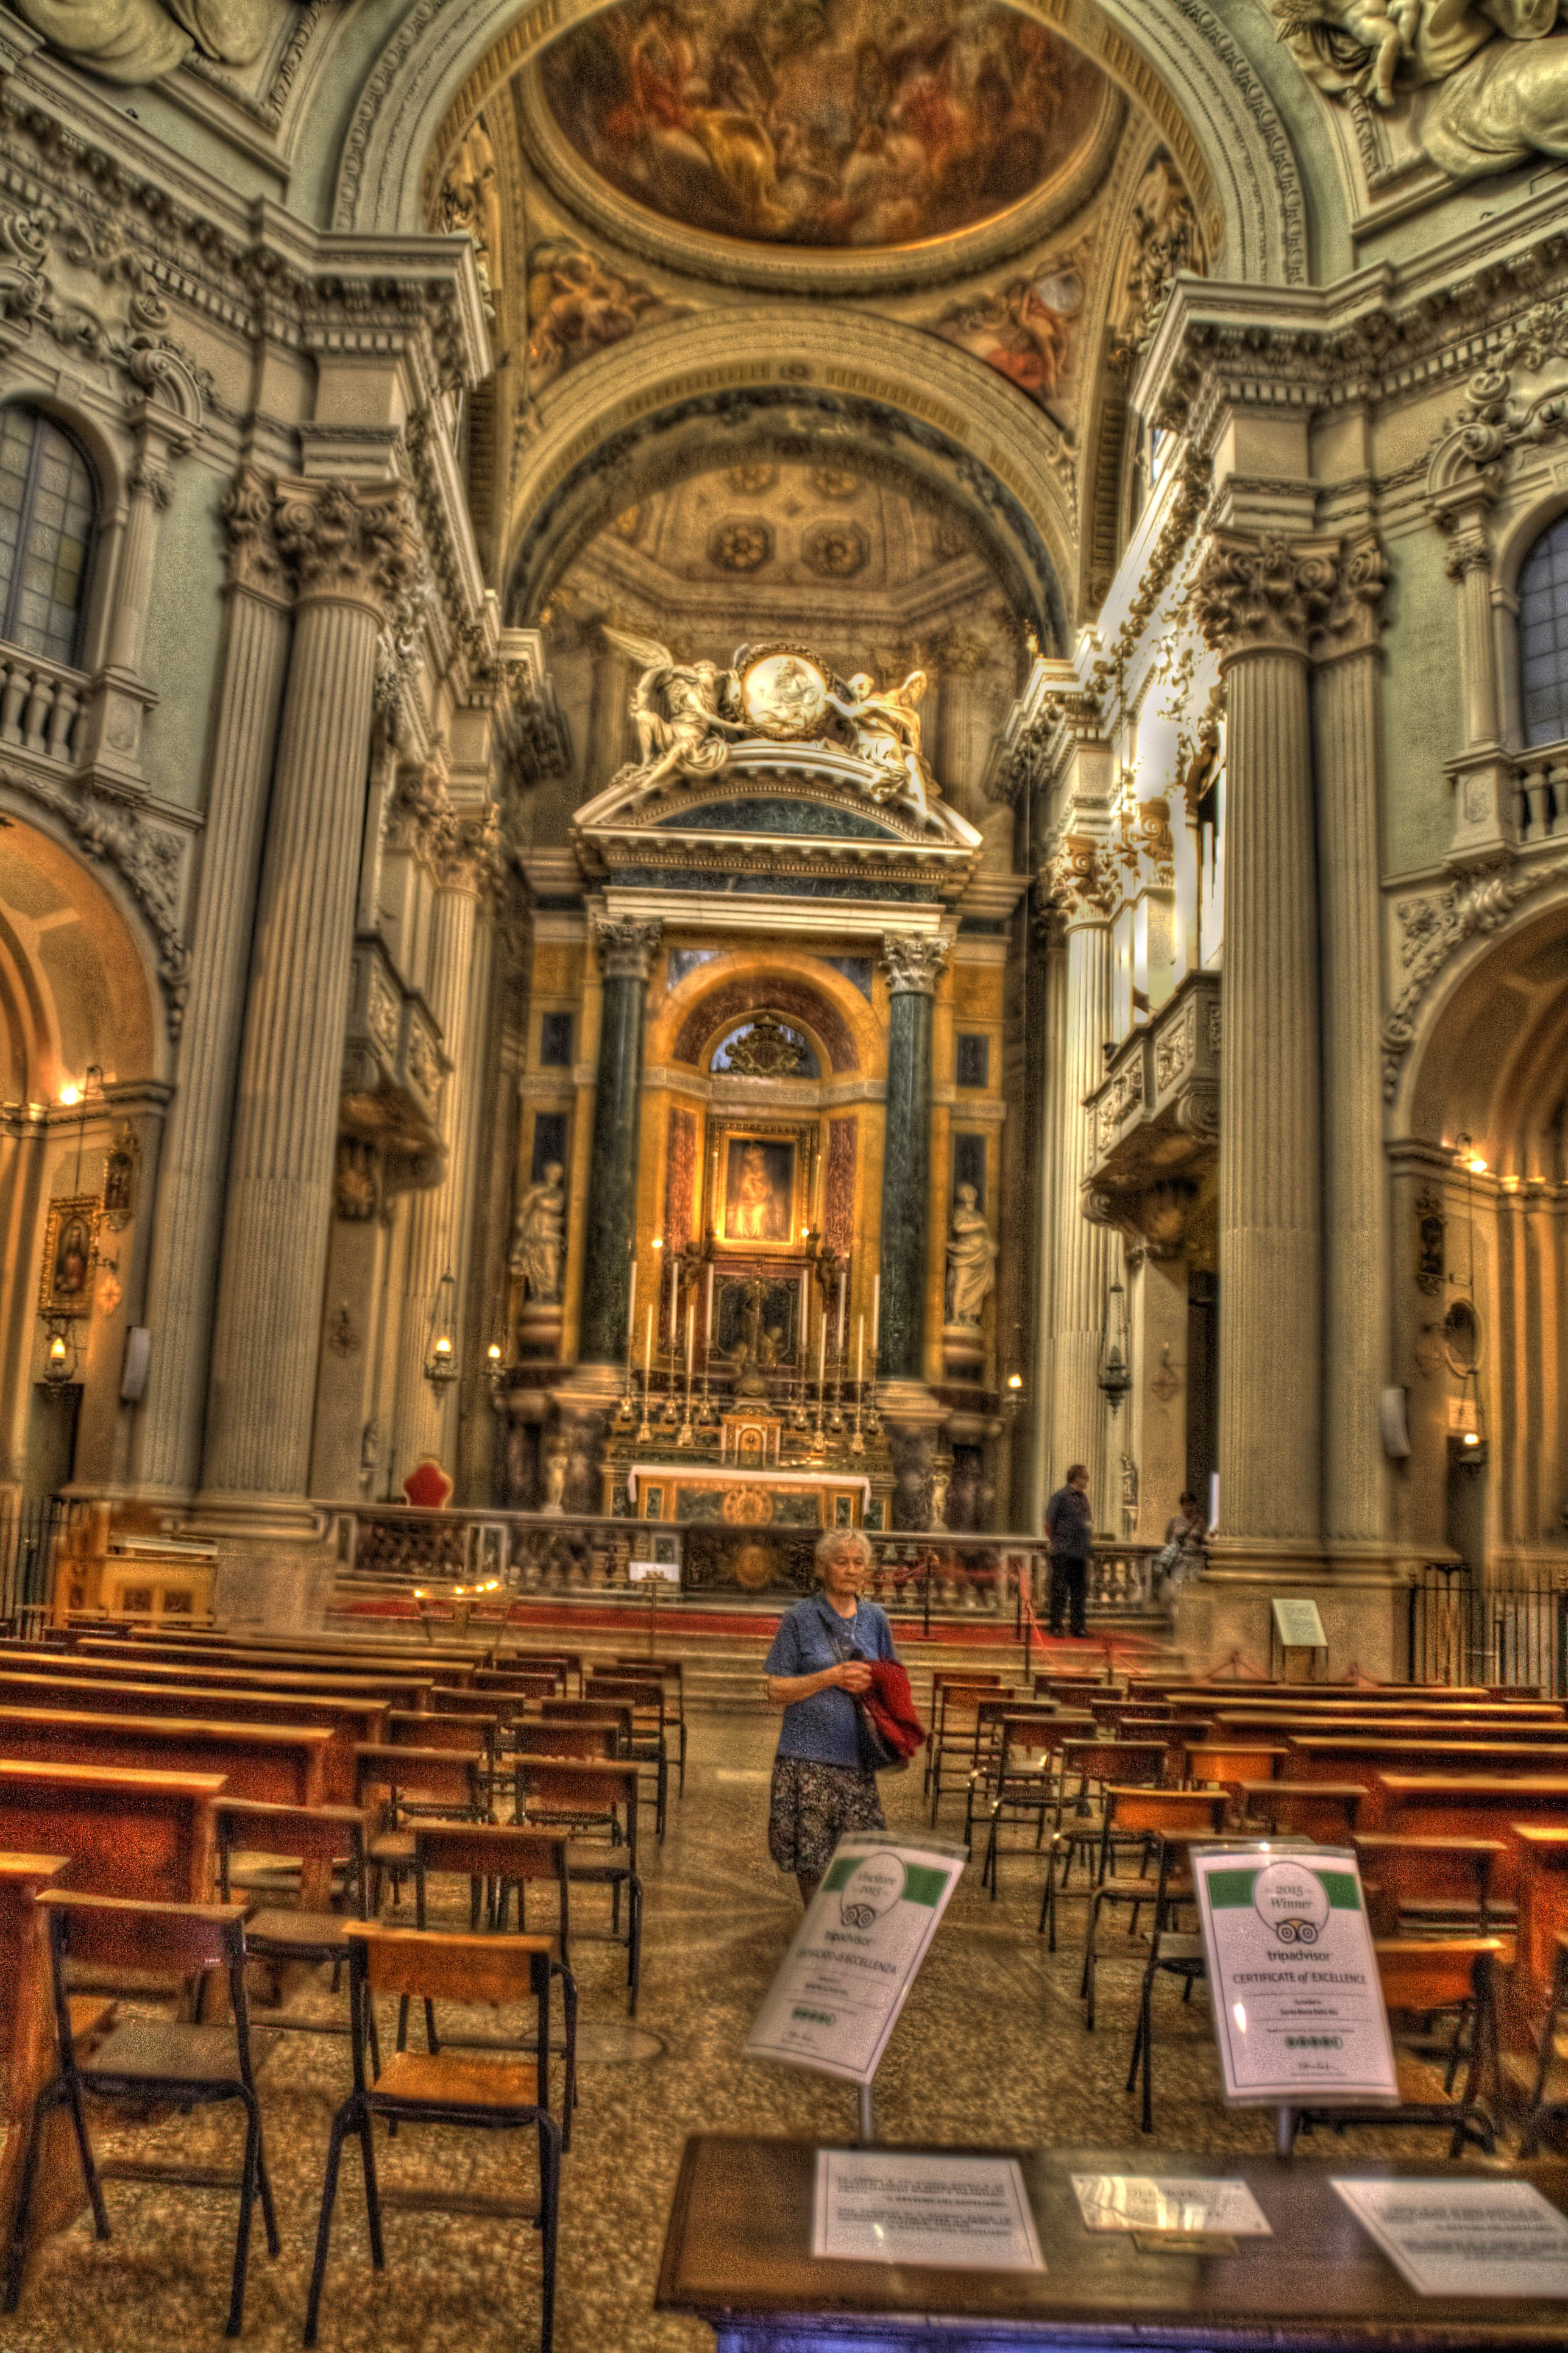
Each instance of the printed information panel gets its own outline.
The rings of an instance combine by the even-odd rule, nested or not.
[[[1226,2097],[1230,2102],[1331,2106],[1399,2102],[1395,2066],[1377,1965],[1353,1851],[1323,1849],[1284,1851],[1262,1842],[1256,1849],[1194,1850],[1192,1859]]]
[[[1318,1603],[1310,1599],[1274,1598],[1271,1606],[1276,1629],[1282,1648],[1327,1648],[1327,1641]]]
[[[1151,2177],[1076,2174],[1071,2177],[1083,2223],[1089,2230],[1181,2235],[1219,2233],[1234,2236],[1272,2236],[1271,2227],[1244,2180],[1191,2177]]]
[[[816,2159],[812,2252],[818,2258],[934,2265],[972,2270],[1044,2270],[1021,2168],[1013,2158],[819,2149]]]
[[[1374,2181],[1334,2179],[1332,2187],[1415,2292],[1434,2296],[1568,2298],[1568,2220],[1529,2182],[1501,2180],[1454,2182]]]
[[[911,1984],[966,1862],[963,1849],[936,1841],[910,1843],[887,1833],[868,1832],[843,1837],[758,2013],[745,2048],[747,2055],[785,2061],[860,2084],[869,2084]]]

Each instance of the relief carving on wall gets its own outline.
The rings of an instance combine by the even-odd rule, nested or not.
[[[1390,0],[1386,8],[1376,0],[1271,0],[1279,33],[1306,75],[1331,98],[1354,93],[1384,110],[1408,106],[1412,132],[1429,159],[1453,178],[1467,181],[1523,164],[1533,153],[1568,155],[1568,37],[1552,38],[1559,0]]]
[[[529,335],[526,354],[530,392],[536,396],[569,369],[600,351],[622,342],[641,326],[688,313],[693,305],[670,301],[640,282],[611,273],[593,252],[573,237],[558,237],[543,240],[531,253],[527,293]]]
[[[194,52],[218,64],[245,67],[259,58],[277,24],[277,11],[264,0],[16,0],[17,12],[58,55],[109,80],[128,85],[143,85],[175,69]]]

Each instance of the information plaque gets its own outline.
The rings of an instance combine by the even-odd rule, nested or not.
[[[949,2269],[1025,2271],[1045,2269],[1020,2166],[1014,2158],[826,2150],[816,2152],[812,2252],[816,2258],[932,2265]]]
[[[1089,2231],[1186,2235],[1220,2233],[1235,2237],[1272,2235],[1271,2226],[1243,2180],[1196,2177],[1156,2177],[1074,2174],[1071,2179],[1083,2222]]]
[[[1230,2102],[1328,2107],[1399,2102],[1399,2091],[1382,1988],[1353,1851],[1331,1849],[1282,1849],[1261,1842],[1256,1848],[1194,1849],[1192,1861],[1226,2099]]]
[[[1318,1603],[1312,1599],[1274,1598],[1271,1604],[1275,1629],[1282,1649],[1327,1649],[1327,1640]]]
[[[1531,2183],[1514,2180],[1374,2181],[1335,2179],[1332,2187],[1416,2293],[1447,2297],[1568,2298],[1568,2220]]]
[[[787,2062],[869,2086],[898,2016],[966,1862],[964,1849],[936,1841],[909,1843],[889,1833],[868,1832],[844,1837],[758,2011],[745,2047],[747,2055]]]

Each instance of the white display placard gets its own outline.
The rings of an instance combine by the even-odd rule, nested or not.
[[[1261,1842],[1255,1849],[1193,1850],[1192,1860],[1226,2098],[1233,2102],[1327,2106],[1399,2102],[1397,2075],[1378,1969],[1353,1851],[1284,1848]]]
[[[1245,2181],[1197,2178],[1073,2174],[1072,2182],[1085,2227],[1097,2232],[1160,2232],[1258,2237],[1272,2235],[1271,2227]]]
[[[1384,2254],[1417,2293],[1432,2296],[1568,2298],[1568,2220],[1529,2182],[1503,2180],[1368,2181],[1334,2179],[1332,2186]]]
[[[1327,1640],[1317,1602],[1310,1599],[1274,1598],[1271,1606],[1276,1629],[1282,1648],[1327,1648]]]
[[[965,1862],[964,1849],[936,1841],[909,1843],[887,1833],[868,1832],[844,1837],[761,2006],[745,2047],[746,2055],[785,2061],[863,2084],[870,2084],[898,2016]]]
[[[811,2253],[817,2258],[936,2265],[947,2268],[994,2271],[1044,2270],[1037,2237],[1019,2163],[1014,2158],[870,2151],[817,2151]]]
[[[679,1562],[631,1559],[627,1565],[628,1579],[633,1582],[661,1582],[679,1587],[681,1581],[681,1569]]]

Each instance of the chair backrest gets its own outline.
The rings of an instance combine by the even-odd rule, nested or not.
[[[474,1675],[468,1695],[470,1703],[475,1696],[502,1692],[521,1698],[543,1699],[560,1694],[564,1683],[564,1673],[549,1665],[536,1669],[509,1668],[479,1671]]]
[[[253,1800],[221,1799],[215,1809],[221,1894],[228,1902],[230,1862],[233,1852],[245,1850],[320,1863],[347,1863],[355,1877],[363,1905],[364,1898],[364,1818],[358,1809],[341,1806],[300,1807]]]
[[[608,1700],[590,1701],[584,1699],[549,1699],[541,1704],[540,1717],[543,1722],[581,1723],[602,1728],[607,1725],[615,1731],[619,1745],[624,1748],[629,1746],[633,1736],[634,1712],[629,1704],[618,1704]]]
[[[1401,1937],[1375,1939],[1374,1948],[1385,2006],[1389,2010],[1425,2012],[1455,2006],[1489,1992],[1491,1973],[1505,1950],[1503,1940],[1492,1937],[1446,1936],[1428,1938]]]
[[[499,1734],[499,1718],[494,1713],[440,1714],[389,1710],[386,1721],[387,1745],[446,1749],[464,1753],[475,1750],[493,1751]]]
[[[527,1820],[547,1823],[556,1821],[604,1821],[617,1809],[625,1809],[627,1843],[634,1866],[636,1858],[639,1767],[635,1760],[571,1762],[522,1756],[517,1759],[517,1786]]]
[[[513,1883],[549,1879],[559,1882],[564,1908],[567,1881],[567,1842],[563,1838],[524,1826],[457,1823],[421,1823],[415,1830],[415,1871],[418,1881],[428,1872],[495,1879]]]
[[[1164,1743],[1155,1740],[1131,1741],[1106,1741],[1074,1739],[1062,1744],[1061,1759],[1064,1786],[1075,1776],[1083,1788],[1090,1782],[1157,1785],[1163,1776],[1167,1752]]]
[[[52,1934],[69,1958],[103,1968],[130,1968],[163,1977],[192,1977],[215,1968],[232,1968],[244,1961],[244,1914],[233,1905],[144,1903],[102,1895],[50,1891],[37,1899],[49,1916]]]
[[[433,1803],[463,1806],[477,1813],[482,1809],[483,1755],[477,1750],[455,1751],[412,1746],[361,1744],[355,1749],[357,1794],[363,1803],[368,1791],[386,1791],[395,1810],[407,1804]]]
[[[1171,1790],[1109,1784],[1104,1792],[1109,1818],[1116,1830],[1131,1833],[1146,1832],[1152,1835],[1205,1830],[1217,1833],[1223,1825],[1227,1799],[1225,1791],[1202,1789]]]
[[[387,1926],[380,1923],[353,1923],[347,1926],[358,1980],[371,1994],[499,2006],[525,2000],[540,1990],[541,1971],[548,1972],[552,1939],[543,1936],[488,1935]]]
[[[619,1745],[618,1728],[609,1724],[552,1722],[519,1724],[513,1729],[513,1746],[517,1755],[570,1759],[612,1759]]]

